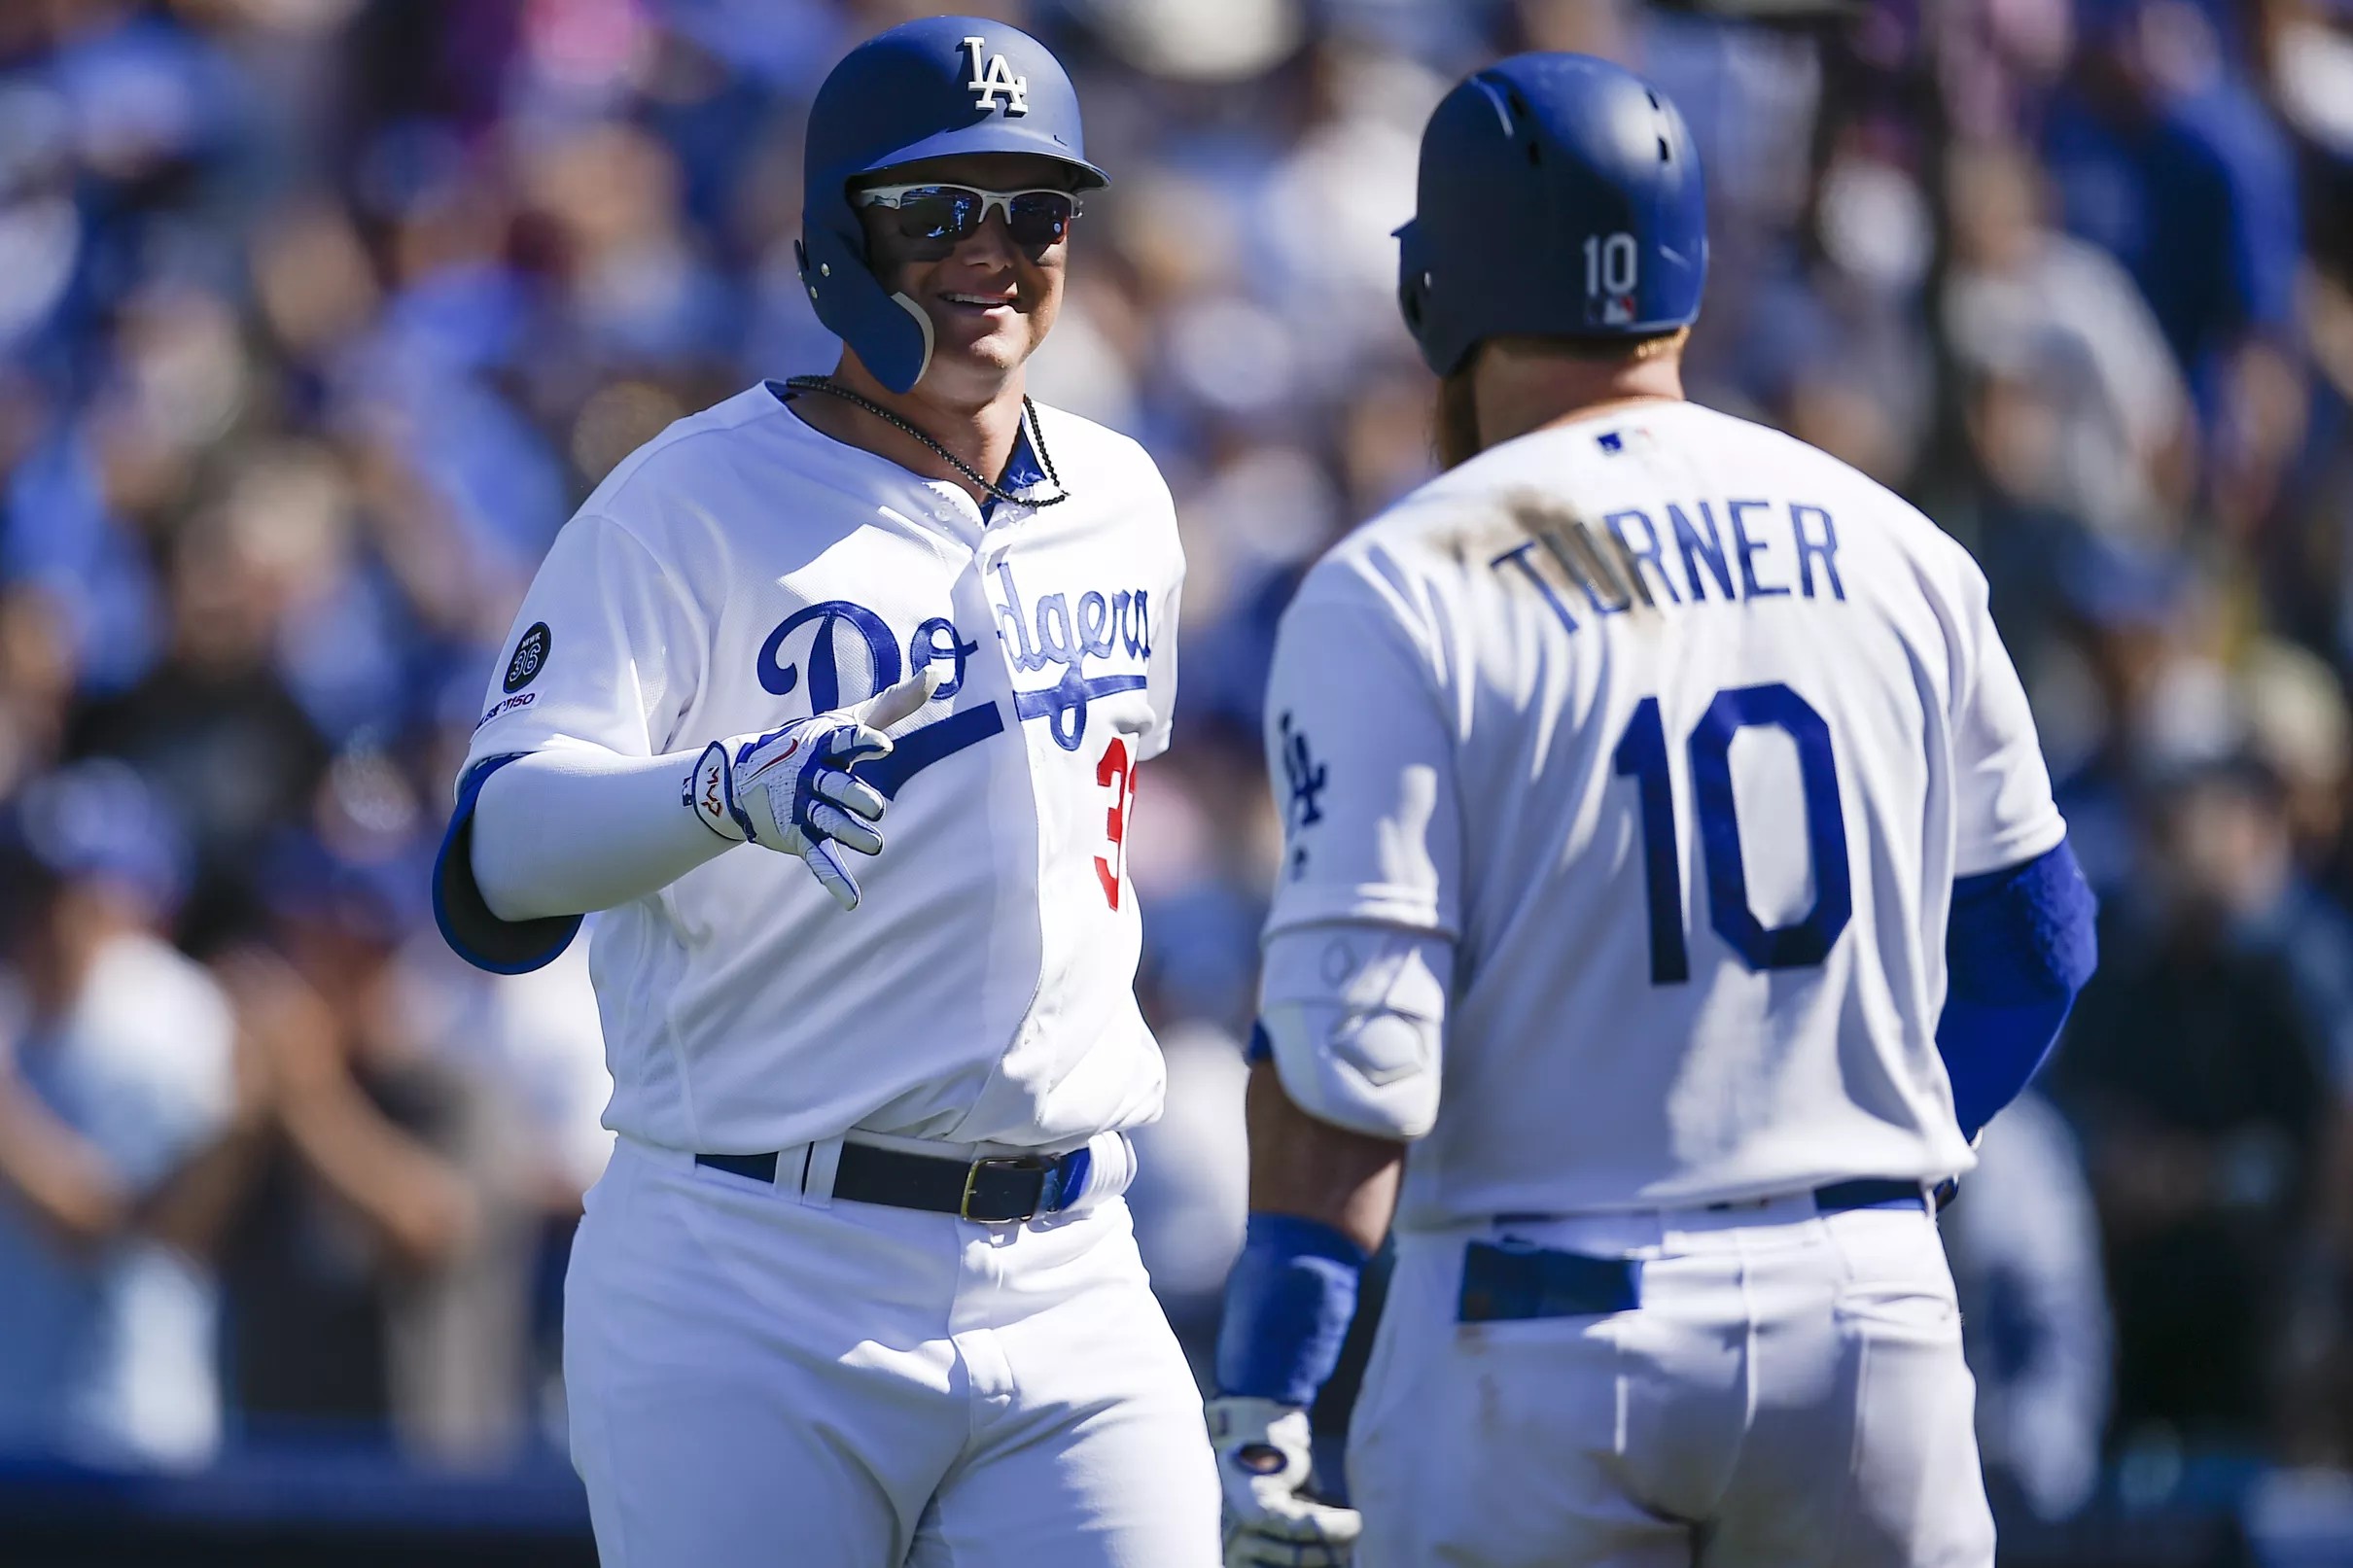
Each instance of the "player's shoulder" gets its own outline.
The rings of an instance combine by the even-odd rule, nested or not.
[[[1095,484],[1115,487],[1115,491],[1137,491],[1156,504],[1168,503],[1169,489],[1156,462],[1137,439],[1101,423],[1066,409],[1035,402],[1036,428],[1046,458],[1057,472],[1075,484]]]
[[[763,382],[690,415],[675,420],[650,440],[634,450],[608,473],[579,509],[582,514],[604,516],[636,533],[672,497],[701,488],[717,470],[712,462],[715,448],[739,442],[769,422],[792,417],[771,388]]]
[[[1978,576],[1978,567],[1966,548],[1911,502],[1845,461],[1780,429],[1696,403],[1686,403],[1689,435],[1714,444],[1717,470],[1739,472],[1787,495],[1777,498],[1819,505],[1833,515],[1841,542],[1869,540],[1903,558],[1917,573],[1924,570],[1938,582]]]
[[[1059,467],[1066,452],[1088,463],[1149,470],[1157,476],[1158,468],[1142,445],[1133,437],[1097,421],[1068,409],[1032,401],[1036,425]]]
[[[1184,572],[1184,552],[1178,532],[1173,495],[1156,463],[1138,440],[1104,424],[1057,407],[1034,403],[1036,433],[1046,466],[1077,502],[1069,513],[1073,520],[1082,518],[1114,541],[1123,555],[1141,554],[1157,562],[1173,582]]]
[[[1486,494],[1457,481],[1457,470],[1409,493],[1345,534],[1307,568],[1285,610],[1286,619],[1334,614],[1365,616],[1410,628],[1425,625],[1469,558],[1484,546],[1478,537],[1483,529],[1500,535],[1492,525],[1504,515]]]
[[[1450,595],[1500,556],[1528,543],[1527,530],[1514,518],[1518,508],[1585,493],[1588,488],[1571,456],[1576,447],[1550,430],[1493,446],[1413,488],[1345,534],[1308,570],[1294,602],[1375,605],[1410,615],[1414,606]]]
[[[603,556],[612,551],[654,564],[664,576],[683,583],[696,580],[696,563],[709,564],[708,517],[732,510],[727,498],[742,495],[747,475],[741,445],[769,419],[790,417],[764,383],[675,422],[622,459],[590,493],[564,526],[547,558]]]

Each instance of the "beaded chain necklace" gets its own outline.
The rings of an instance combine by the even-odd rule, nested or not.
[[[1040,507],[1061,504],[1071,498],[1071,491],[1063,484],[1043,442],[1034,403],[1025,394],[1023,401],[1023,415],[1031,443],[1047,477],[1061,493],[1033,501],[1008,491],[991,481],[928,434],[891,410],[825,375],[802,375],[788,379],[784,384],[789,391],[825,393],[850,402],[922,442],[995,500],[1010,505]]]

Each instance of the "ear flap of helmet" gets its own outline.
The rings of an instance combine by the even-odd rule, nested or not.
[[[825,224],[809,223],[795,248],[800,276],[820,322],[851,347],[877,381],[896,394],[909,392],[923,376],[932,353],[932,324],[910,296],[887,292],[869,269],[863,257]]]
[[[1437,297],[1428,245],[1418,219],[1410,221],[1394,232],[1399,244],[1398,304],[1406,326],[1428,366],[1441,377],[1452,373],[1469,346],[1455,340],[1457,335],[1444,302]]]
[[[1399,307],[1409,331],[1419,339],[1423,324],[1423,296],[1425,282],[1421,261],[1417,225],[1411,220],[1393,233],[1399,244],[1399,266],[1397,292]]]

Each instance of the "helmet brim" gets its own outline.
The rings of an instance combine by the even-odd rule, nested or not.
[[[1069,147],[1049,133],[1029,128],[1013,122],[1000,120],[938,133],[895,150],[851,174],[852,178],[884,172],[912,162],[968,155],[1008,154],[1043,157],[1077,172],[1085,182],[1078,189],[1095,189],[1109,186],[1111,178],[1103,169],[1072,154]]]

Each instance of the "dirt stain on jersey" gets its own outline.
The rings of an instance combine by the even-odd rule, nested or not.
[[[1558,499],[1533,492],[1505,497],[1504,511],[1515,532],[1540,545],[1540,554],[1561,575],[1563,586],[1574,586],[1605,613],[1657,610],[1657,604],[1628,546],[1614,532],[1594,529],[1579,511]]]

